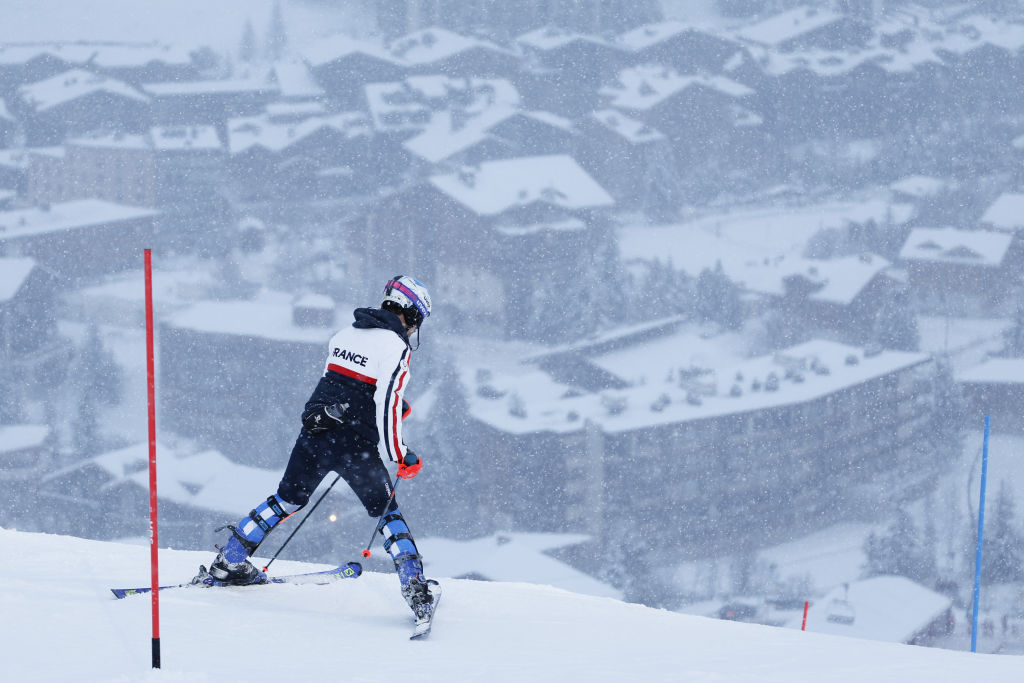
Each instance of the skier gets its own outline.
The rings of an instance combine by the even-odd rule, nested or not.
[[[232,534],[211,564],[208,574],[220,582],[238,585],[266,582],[266,575],[248,560],[273,528],[307,504],[312,493],[330,471],[338,471],[360,499],[370,517],[383,517],[380,532],[385,538],[384,547],[394,561],[404,597],[418,620],[431,616],[434,602],[430,587],[438,582],[424,578],[420,553],[394,497],[391,479],[384,462],[398,462],[397,477],[414,478],[422,467],[422,460],[403,443],[402,422],[409,408],[403,397],[409,381],[410,337],[416,331],[418,348],[419,328],[431,311],[431,299],[425,286],[413,277],[398,275],[386,283],[381,308],[356,308],[352,325],[337,332],[330,341],[325,369],[302,414],[302,426],[277,491],[230,528]]]

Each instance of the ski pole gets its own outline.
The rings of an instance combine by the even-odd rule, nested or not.
[[[401,480],[401,477],[396,477],[396,479],[384,510],[378,519],[366,548],[362,551],[362,555],[365,559],[371,557],[371,553],[370,549],[381,526],[384,516],[386,515],[391,503],[394,499],[397,489],[398,484]]]
[[[342,477],[339,473],[336,478],[324,492],[301,521],[290,534],[278,549],[273,556],[263,568],[263,571],[266,572],[271,564],[288,544],[292,538],[302,526],[309,518],[325,497],[338,481]]]

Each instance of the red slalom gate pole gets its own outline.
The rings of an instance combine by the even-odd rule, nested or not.
[[[801,630],[804,631],[806,630],[806,625],[809,606],[809,601],[805,601],[803,613],[803,616]]]
[[[155,384],[154,333],[152,286],[152,262],[150,249],[144,249],[147,373],[149,457],[149,502],[150,524],[152,619],[152,668],[161,668],[159,624],[159,581],[158,558],[158,518],[156,464]]]

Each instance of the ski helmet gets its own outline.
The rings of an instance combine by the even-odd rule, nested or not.
[[[423,284],[411,276],[397,275],[385,284],[382,306],[390,301],[402,310],[407,325],[418,328],[430,314],[432,306],[429,292]]]

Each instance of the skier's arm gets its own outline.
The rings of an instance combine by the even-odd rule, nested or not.
[[[398,358],[384,367],[376,386],[375,397],[377,426],[380,439],[378,447],[380,457],[386,461],[402,463],[406,452],[402,434],[402,421],[404,394],[409,378],[409,351],[405,347]]]

